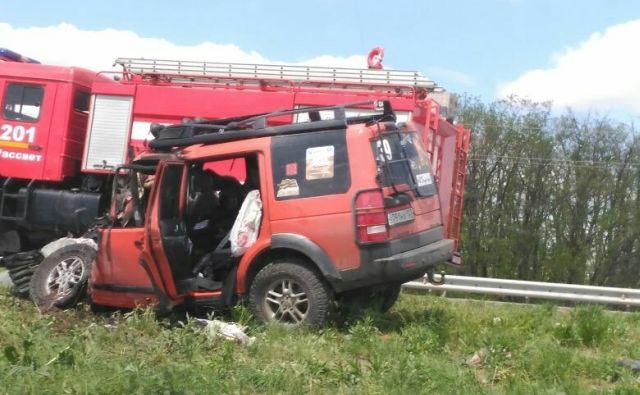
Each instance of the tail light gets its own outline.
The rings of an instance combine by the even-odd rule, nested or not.
[[[357,240],[361,243],[369,243],[386,241],[389,237],[387,219],[384,204],[383,194],[381,190],[370,190],[361,192],[357,196],[355,202],[356,228]]]

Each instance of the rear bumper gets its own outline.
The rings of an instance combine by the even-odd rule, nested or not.
[[[417,248],[395,253],[391,255],[363,260],[358,268],[340,272],[340,279],[332,284],[337,292],[340,292],[363,287],[387,284],[400,284],[423,276],[429,268],[449,260],[454,256],[454,241],[450,239],[442,239],[441,237]]]
[[[428,245],[391,256],[392,257],[378,259],[373,262],[374,265],[380,266],[384,278],[401,282],[405,282],[423,276],[429,267],[445,262],[453,257],[454,249],[454,241],[450,239],[444,239]]]

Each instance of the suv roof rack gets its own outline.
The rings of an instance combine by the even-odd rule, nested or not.
[[[165,126],[155,124],[151,125],[151,132],[155,139],[149,142],[149,148],[156,150],[163,151],[195,144],[211,144],[255,138],[280,135],[312,132],[316,131],[343,128],[350,124],[389,121],[395,121],[396,117],[389,101],[382,101],[382,112],[370,115],[351,117],[346,117],[346,108],[375,103],[372,101],[362,101],[333,106],[316,106],[285,110],[278,110],[273,112],[236,117],[208,120],[195,120],[173,125]],[[277,126],[269,126],[268,119],[292,114],[308,113],[309,122],[299,123],[293,123]],[[321,111],[333,111],[333,119],[323,120],[320,115]]]
[[[332,67],[261,64],[228,63],[199,61],[187,61],[135,58],[117,58],[113,64],[122,66],[124,74],[137,75],[147,79],[163,79],[176,82],[215,82],[232,80],[246,82],[270,81],[275,82],[287,82],[312,86],[319,86],[336,85],[369,89],[384,88],[388,89],[401,88],[421,89],[431,91],[437,88],[435,82],[428,79],[417,71],[348,68]]]

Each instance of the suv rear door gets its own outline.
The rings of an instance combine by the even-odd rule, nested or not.
[[[392,130],[379,136],[371,142],[379,172],[378,176],[386,197],[396,197],[397,206],[386,204],[390,239],[398,238],[408,234],[412,234],[442,225],[437,189],[428,156],[417,133],[405,130]],[[403,196],[410,199],[398,199]]]

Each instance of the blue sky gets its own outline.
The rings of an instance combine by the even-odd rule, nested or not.
[[[205,42],[234,45],[247,52],[255,52],[272,61],[299,62],[322,55],[341,57],[365,54],[373,46],[380,45],[385,48],[385,64],[400,69],[417,69],[452,91],[476,94],[493,100],[500,84],[516,80],[531,70],[553,68],[559,57],[570,48],[577,48],[594,34],[625,22],[640,19],[640,1],[628,0],[557,0],[407,1],[333,1],[158,1],[138,0],[133,2],[30,1],[27,8],[23,2],[6,2],[0,5],[0,20],[15,29],[52,26],[65,22],[83,31],[109,29],[134,31],[140,37],[161,38],[179,46],[193,46]],[[0,47],[11,45],[4,44],[0,34]],[[593,78],[608,78],[603,74]]]

